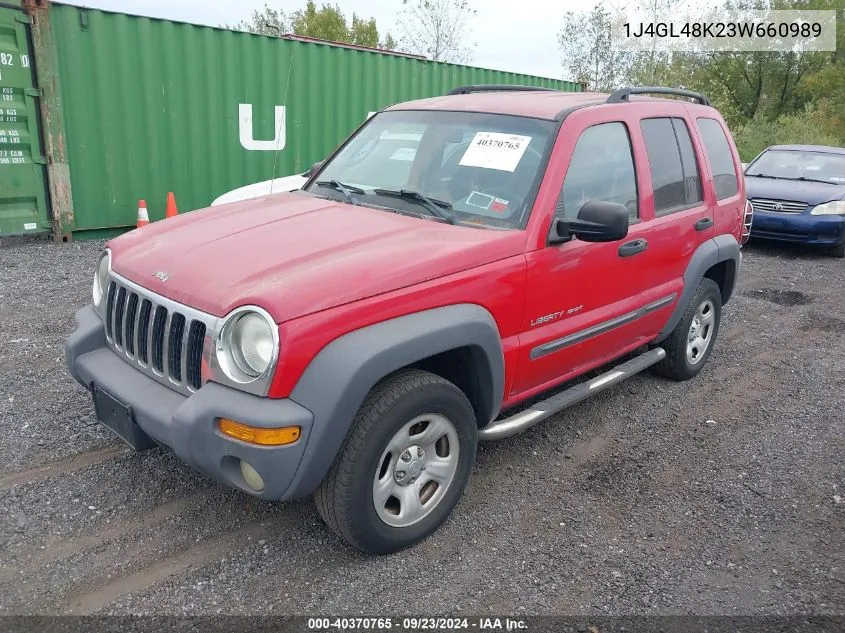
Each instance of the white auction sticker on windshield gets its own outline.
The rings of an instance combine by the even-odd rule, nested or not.
[[[459,163],[463,166],[476,167],[514,172],[532,137],[493,132],[477,132]]]
[[[390,160],[409,161],[413,161],[415,157],[416,153],[416,148],[399,148],[394,151],[394,153],[390,156]]]

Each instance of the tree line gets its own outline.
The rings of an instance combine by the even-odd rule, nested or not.
[[[314,0],[308,0],[304,8],[288,14],[267,4],[239,23],[226,27],[266,35],[293,34],[387,50],[399,50],[424,56],[432,60],[459,63],[467,62],[471,58],[472,44],[468,43],[470,19],[477,13],[467,0],[402,0],[397,19],[397,26],[400,31],[398,39],[388,32],[380,34],[374,18],[364,18],[353,13],[349,21],[338,5],[323,4],[318,8]]]

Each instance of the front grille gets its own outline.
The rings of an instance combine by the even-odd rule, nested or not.
[[[144,291],[135,285],[114,276],[109,283],[107,294],[105,320],[107,339],[111,347],[126,360],[165,384],[183,392],[197,391],[202,385],[202,362],[207,326],[205,320],[211,317]]]
[[[750,200],[753,206],[755,211],[764,211],[780,213],[801,213],[807,209],[808,205],[807,203],[792,201],[757,198]]]

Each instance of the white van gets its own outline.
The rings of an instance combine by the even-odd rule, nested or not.
[[[297,174],[270,180],[255,183],[238,188],[225,193],[215,199],[210,206],[215,206],[243,200],[255,198],[267,195],[271,193],[278,193],[294,191],[300,189],[307,180],[308,171],[302,174]]]

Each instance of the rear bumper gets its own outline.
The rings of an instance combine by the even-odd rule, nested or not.
[[[66,341],[66,360],[69,371],[77,381],[91,391],[94,383],[115,398],[131,407],[134,418],[141,430],[156,442],[172,449],[182,460],[217,480],[261,498],[272,499],[287,499],[286,493],[301,464],[314,419],[309,410],[288,399],[270,399],[249,394],[212,382],[207,383],[195,393],[187,397],[170,389],[135,369],[121,359],[107,346],[102,322],[91,305],[76,313],[78,327]],[[256,427],[301,426],[301,437],[293,444],[275,447],[256,446],[224,435],[218,430],[216,420],[223,416]],[[264,478],[264,489],[260,492],[253,491],[241,477],[239,460],[247,461]]]
[[[754,214],[751,230],[752,237],[816,245],[825,245],[829,246],[841,244],[845,239],[845,216],[815,216],[804,214],[772,213],[759,211]]]

